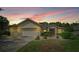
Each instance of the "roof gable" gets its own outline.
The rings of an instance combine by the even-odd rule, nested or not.
[[[26,19],[18,24],[19,25],[21,25],[25,23],[27,24],[30,22],[36,25],[41,27],[40,24],[34,21],[29,18],[26,18]],[[26,23],[26,22],[27,22],[28,23]]]

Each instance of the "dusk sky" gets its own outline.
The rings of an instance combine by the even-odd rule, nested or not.
[[[59,22],[57,21],[62,22],[66,22],[70,23],[75,22],[79,22],[79,8],[77,7],[70,8],[68,7],[0,7],[4,10],[0,11],[0,15],[7,17],[10,22],[10,24],[13,24],[18,23],[24,20],[24,18],[30,18],[35,21],[38,22],[46,22],[44,21],[49,22]]]

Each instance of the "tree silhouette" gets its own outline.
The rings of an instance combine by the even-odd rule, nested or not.
[[[0,11],[3,11],[5,9],[0,8]]]
[[[6,17],[0,16],[0,35],[9,35],[10,34],[9,31],[9,22]]]

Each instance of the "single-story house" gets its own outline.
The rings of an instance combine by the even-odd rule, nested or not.
[[[17,38],[28,37],[37,38],[35,37],[40,36],[41,30],[41,26],[36,22],[28,18],[27,19],[16,25],[17,24],[10,26],[10,28],[11,36]]]
[[[40,34],[41,36],[41,32],[45,31],[45,27],[43,26],[43,27],[38,23],[28,18],[26,18],[26,19],[18,24],[11,25],[10,28],[11,37],[16,38],[14,39],[19,39],[29,37],[36,39],[34,38],[40,37],[41,38]],[[51,37],[52,39],[52,37],[57,38],[58,32],[60,31],[61,33],[62,30],[63,29],[56,26],[48,26],[48,32],[50,30],[52,34]],[[42,28],[44,27],[44,29]]]

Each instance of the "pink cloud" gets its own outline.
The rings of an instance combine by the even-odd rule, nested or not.
[[[70,22],[68,23],[72,22],[71,23],[77,20],[78,20],[79,16],[79,15],[75,13],[70,13],[72,14],[67,14],[67,15],[60,18],[59,17],[59,22]]]
[[[33,13],[27,14],[28,13],[24,14],[19,14],[15,13],[11,14],[1,14],[4,16],[8,18],[10,19],[8,20],[14,20],[19,19],[17,20],[24,18],[29,18],[27,17],[31,18],[36,21],[42,21],[43,19],[43,17],[51,16],[60,15],[58,14],[63,14],[63,13],[72,11],[74,10],[69,10],[71,9],[67,10],[62,10],[54,11],[50,11],[45,13],[35,14],[31,14]],[[70,14],[69,15],[61,17],[59,20],[60,21],[61,21],[67,18],[71,17]],[[42,8],[38,8],[34,7],[36,8],[32,7],[28,9],[40,9]],[[15,6],[14,9],[17,9]],[[72,15],[72,14],[71,13],[71,15]]]
[[[7,17],[10,21],[13,20],[17,19],[28,18],[29,16],[29,18],[33,16],[33,14],[3,14],[1,15]]]
[[[30,18],[37,20],[42,20],[43,17],[52,16],[64,13],[64,10],[60,10],[62,11],[52,11],[44,13],[38,14],[37,14]]]
[[[28,18],[28,17],[33,19],[34,20],[39,20],[37,21],[41,20],[41,18],[52,15],[52,16],[55,15],[63,13],[65,11],[51,11],[49,12],[38,14],[33,15],[35,14],[15,14],[17,13],[11,14],[1,14],[4,16],[10,19],[11,20],[15,20],[15,18],[19,18],[17,19],[24,18]]]
[[[79,15],[75,13],[69,13],[71,14],[67,14],[67,15],[60,18],[61,22],[63,20],[65,20],[69,18],[77,17]]]

